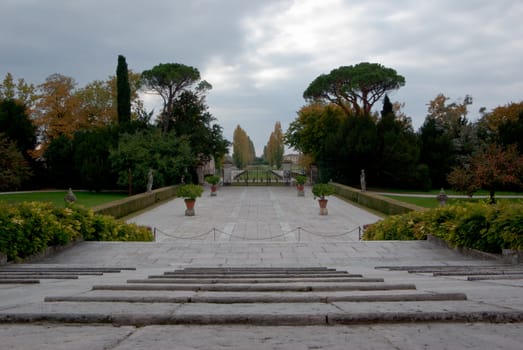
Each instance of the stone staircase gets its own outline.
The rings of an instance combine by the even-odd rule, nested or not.
[[[415,283],[391,283],[380,277],[370,277],[330,268],[307,267],[297,268],[249,268],[243,267],[213,268],[203,267],[174,270],[137,279],[128,279],[121,283],[93,284],[89,290],[84,289],[73,293],[57,293],[45,296],[42,301],[0,311],[0,323],[43,322],[86,323],[108,323],[122,325],[183,324],[240,324],[263,325],[315,325],[408,322],[440,322],[444,321],[463,322],[523,322],[523,313],[468,300],[464,293],[423,291],[417,289]],[[405,267],[383,266],[378,269],[398,271],[448,272],[448,267]],[[73,273],[105,273],[110,271],[86,271],[77,270]],[[68,272],[55,269],[51,273]],[[460,272],[465,267],[453,267]]]
[[[74,267],[48,266],[14,265],[0,268],[0,284],[39,284],[44,279],[59,279],[64,280],[77,279],[81,276],[100,276],[106,273],[118,273],[124,270],[136,270],[135,268],[123,267],[124,268],[114,267]]]

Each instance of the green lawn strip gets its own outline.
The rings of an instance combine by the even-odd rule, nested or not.
[[[382,193],[401,194],[413,194],[430,195],[434,195],[434,198],[440,193],[441,189],[433,189],[428,191],[412,190],[396,189],[384,188],[386,189],[378,188],[374,188],[370,189],[366,189],[369,191]],[[510,195],[519,195],[523,196],[523,192],[505,191],[496,191],[495,196]],[[450,189],[443,189],[447,195],[464,195],[464,193],[455,191]],[[480,190],[476,192],[475,191],[474,196],[489,196],[489,191],[484,190]]]
[[[439,202],[437,201],[436,196],[428,198],[422,197],[414,197],[402,196],[386,195],[386,197],[392,198],[396,200],[415,205],[427,208],[435,208],[439,206]],[[449,198],[447,202],[449,205],[462,203],[465,202],[474,202],[485,201],[489,198]],[[517,202],[523,200],[520,198],[497,198],[498,202],[508,201]]]
[[[53,205],[60,207],[65,205],[64,197],[68,191],[46,191],[30,192],[18,193],[0,194],[0,201],[3,201],[11,203],[17,203],[26,201],[49,202],[53,203]],[[121,199],[127,197],[127,195],[123,193],[103,192],[99,193],[93,192],[73,192],[77,198],[77,203],[86,207],[93,207],[105,203]]]

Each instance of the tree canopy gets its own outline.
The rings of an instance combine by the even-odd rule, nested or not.
[[[303,96],[306,100],[313,101],[320,101],[334,103],[344,110],[346,114],[369,114],[374,104],[384,95],[389,91],[398,89],[405,85],[405,78],[397,73],[394,69],[386,67],[377,63],[362,62],[353,66],[341,66],[333,70],[329,73],[320,75],[309,84],[308,88],[304,91]]]
[[[148,70],[142,71],[142,81],[144,88],[157,94],[162,98],[163,102],[162,111],[160,115],[161,126],[164,132],[168,131],[169,119],[173,114],[175,99],[184,91],[190,90],[194,85],[198,83],[196,87],[197,92],[206,90],[211,88],[211,85],[205,81],[201,81],[199,69],[179,63],[161,63]]]

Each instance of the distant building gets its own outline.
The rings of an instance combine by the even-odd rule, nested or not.
[[[284,161],[289,161],[294,165],[298,165],[299,163],[300,155],[298,154],[286,154],[288,155],[284,155],[283,158]]]

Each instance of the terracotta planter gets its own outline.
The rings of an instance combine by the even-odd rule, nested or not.
[[[298,196],[304,196],[304,185],[299,184],[295,187],[297,187],[297,192]]]
[[[217,185],[211,185],[211,196],[216,196],[217,194],[217,187],[218,189]]]
[[[194,205],[195,207],[195,199],[185,199],[186,210],[185,213],[186,216],[194,216],[195,214]]]
[[[320,208],[320,215],[328,215],[327,204],[328,200],[326,199],[319,199],[318,201]]]

